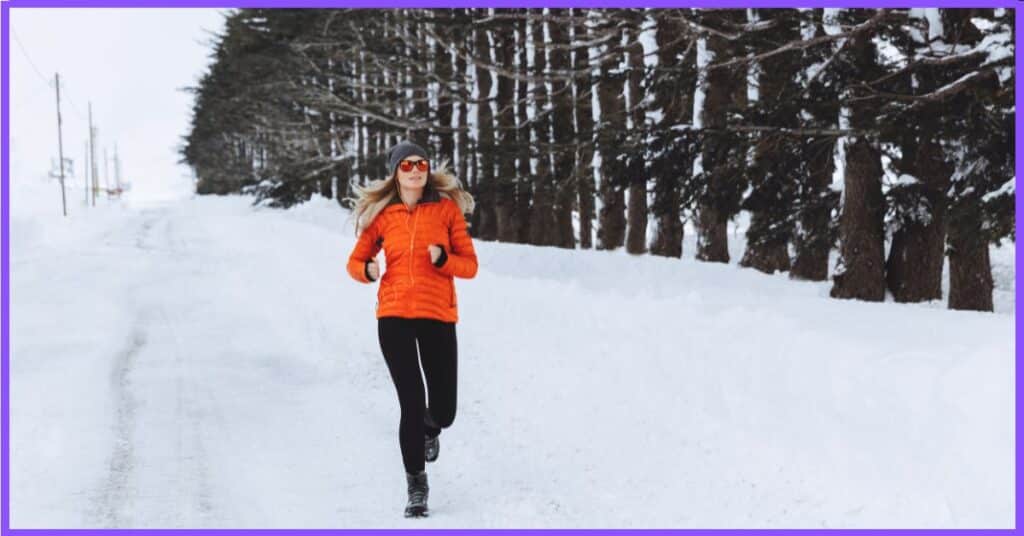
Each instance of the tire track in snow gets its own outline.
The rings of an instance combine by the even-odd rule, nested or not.
[[[186,361],[179,330],[166,308],[160,308],[160,318],[172,341],[174,357],[175,406],[174,410],[175,430],[174,467],[181,478],[175,491],[178,504],[189,504],[192,508],[185,517],[175,520],[180,526],[196,527],[196,521],[202,521],[204,526],[211,521],[214,510],[210,486],[209,465],[203,437],[204,407],[213,408],[213,402],[207,391],[202,400],[197,399],[196,379],[186,376],[191,369]],[[199,519],[193,519],[192,513]]]
[[[94,502],[90,518],[91,524],[107,527],[122,527],[130,524],[131,503],[134,496],[134,491],[131,487],[136,464],[134,432],[138,403],[131,391],[130,374],[137,360],[137,356],[146,344],[146,336],[137,326],[133,331],[127,347],[116,356],[111,373],[111,381],[115,411],[115,431],[114,448],[108,463],[107,478],[94,497]]]
[[[135,435],[138,401],[133,395],[131,389],[130,375],[147,340],[146,335],[141,323],[137,323],[133,328],[126,347],[114,358],[110,379],[112,393],[114,417],[114,436],[113,449],[108,462],[106,478],[93,496],[93,504],[87,515],[89,525],[105,527],[125,527],[131,523],[132,502],[136,494],[132,486],[137,463]],[[154,249],[150,243],[152,227],[158,218],[149,216],[142,221],[136,234],[134,246],[145,253]]]
[[[113,402],[114,440],[104,480],[92,494],[91,506],[87,514],[87,526],[107,528],[163,528],[207,526],[215,519],[203,430],[214,401],[208,391],[200,393],[183,339],[188,339],[181,325],[186,314],[146,290],[151,281],[144,281],[143,286],[129,294],[130,306],[136,310],[136,321],[126,346],[113,360],[110,382]],[[171,212],[163,210],[149,215],[138,224],[134,245],[140,255],[156,264],[186,265],[188,243],[174,234]],[[159,283],[162,287],[186,283],[174,277]]]

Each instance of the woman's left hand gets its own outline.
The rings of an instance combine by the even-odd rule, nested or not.
[[[436,263],[441,254],[442,251],[440,247],[436,245],[429,245],[427,249],[431,259],[431,263]]]

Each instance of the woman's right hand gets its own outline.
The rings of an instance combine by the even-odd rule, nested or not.
[[[373,281],[379,280],[380,272],[378,263],[374,260],[370,260],[367,264],[367,273]]]

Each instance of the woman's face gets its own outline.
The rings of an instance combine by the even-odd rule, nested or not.
[[[429,162],[421,157],[417,156],[412,156],[399,163],[397,170],[397,177],[401,187],[408,190],[419,190],[424,188],[426,184],[429,171]]]

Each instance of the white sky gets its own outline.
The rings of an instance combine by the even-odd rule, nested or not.
[[[92,102],[93,123],[100,129],[96,151],[102,185],[104,146],[110,157],[110,178],[113,182],[113,150],[116,142],[122,163],[122,179],[132,183],[131,199],[152,200],[180,197],[191,193],[190,169],[177,163],[176,149],[187,130],[191,111],[192,95],[178,89],[195,85],[210,62],[213,34],[222,32],[224,9],[94,8],[10,8],[10,92],[11,180],[28,180],[46,176],[57,154],[56,96],[53,87],[54,72],[60,72],[63,128],[64,155],[73,159],[78,183],[85,182],[82,173],[88,135],[88,104]]]

